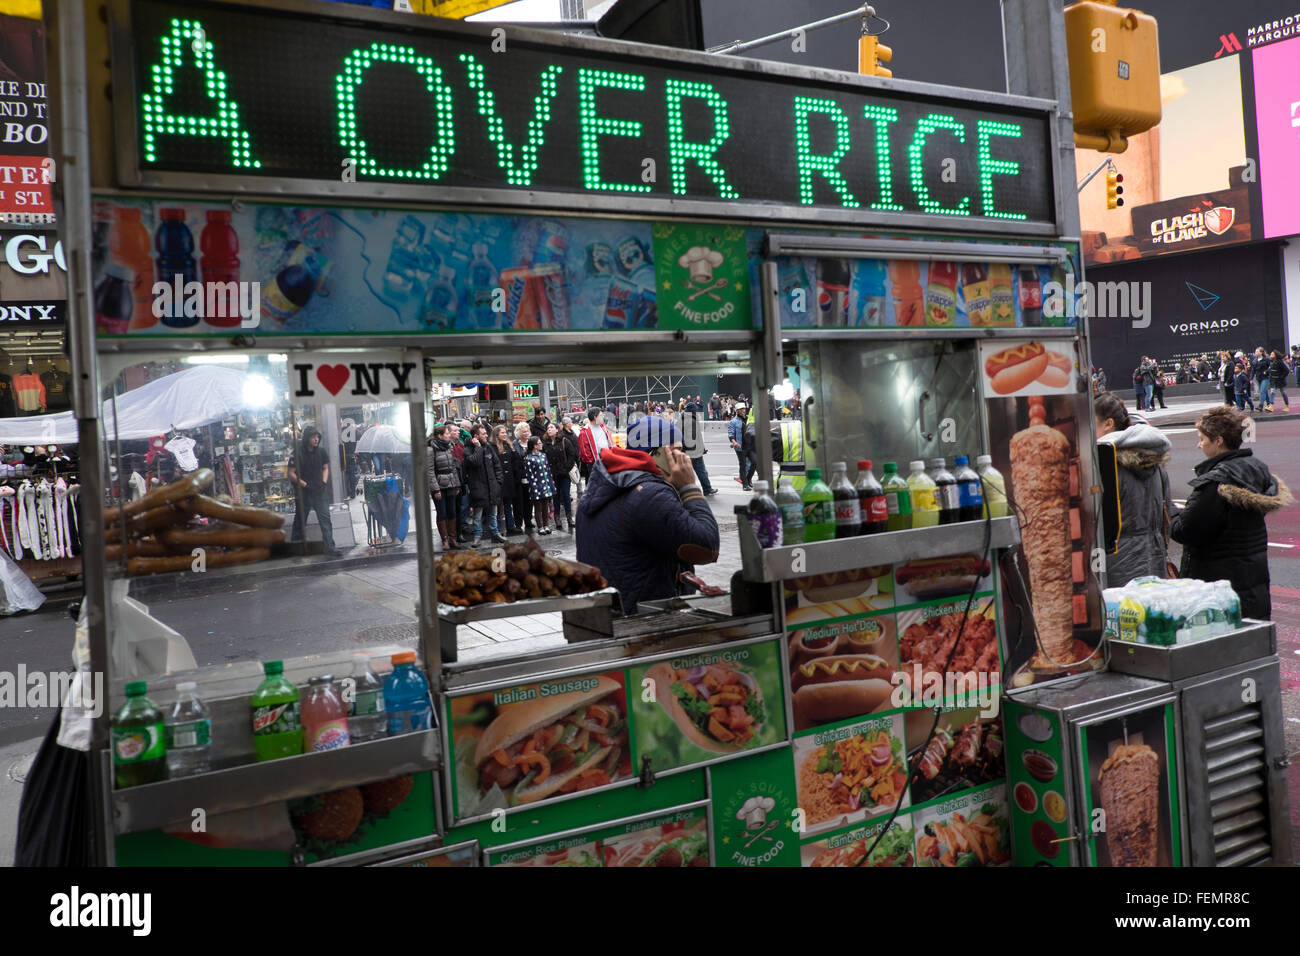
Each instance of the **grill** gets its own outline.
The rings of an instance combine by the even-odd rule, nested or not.
[[[1205,762],[1215,866],[1230,867],[1268,864],[1272,854],[1267,787],[1267,769],[1263,715],[1257,703],[1207,721],[1203,725]]]

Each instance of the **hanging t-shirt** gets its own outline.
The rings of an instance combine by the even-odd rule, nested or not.
[[[18,409],[23,412],[31,412],[46,408],[46,398],[45,387],[38,374],[30,373],[25,373],[13,377],[13,387],[16,393]]]
[[[194,440],[187,437],[177,437],[166,443],[165,448],[174,455],[182,471],[186,473],[197,470],[199,466],[197,458],[193,450],[196,444]]]
[[[51,368],[40,374],[40,379],[45,388],[46,400],[46,410],[51,411],[58,411],[70,409],[71,405],[70,375],[57,368]]]

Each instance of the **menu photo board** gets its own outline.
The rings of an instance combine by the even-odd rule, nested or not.
[[[632,786],[646,765],[659,776],[777,746],[787,739],[780,642],[770,640],[718,647],[639,662],[627,668],[540,680],[524,684],[478,689],[448,696],[449,760],[448,782],[452,818],[460,824],[604,789]]]
[[[687,807],[677,808],[638,819],[584,830],[529,844],[494,848],[487,851],[488,865],[496,867],[571,867],[656,868],[707,867],[711,865],[708,819],[710,806],[706,803]]]

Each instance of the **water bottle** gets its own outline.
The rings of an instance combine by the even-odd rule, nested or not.
[[[209,712],[197,694],[195,682],[189,681],[177,684],[177,699],[165,722],[167,777],[174,779],[207,772],[209,768],[211,721]]]
[[[793,478],[783,476],[779,481],[775,501],[781,513],[782,531],[782,545],[787,546],[803,543],[804,535],[803,503],[800,494],[793,486]]]
[[[410,651],[392,655],[393,671],[384,683],[384,707],[387,714],[389,736],[416,730],[429,730],[431,725],[431,705],[429,695],[429,685],[425,677],[415,666],[416,654]]]
[[[364,651],[354,652],[352,699],[349,703],[349,733],[353,743],[359,743],[380,738],[386,735],[387,729],[383,684],[371,668],[370,655]]]

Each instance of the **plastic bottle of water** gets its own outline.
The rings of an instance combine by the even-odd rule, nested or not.
[[[211,721],[209,712],[197,694],[195,682],[183,682],[177,685],[178,697],[165,721],[167,776],[174,779],[207,772],[209,768]]]
[[[416,653],[407,651],[392,655],[394,669],[384,683],[384,705],[388,721],[388,732],[390,736],[417,730],[428,730],[431,725],[431,704],[429,694],[429,684],[424,676],[415,666]]]
[[[349,703],[349,734],[353,743],[359,743],[380,738],[386,735],[387,731],[383,684],[371,668],[369,654],[365,652],[354,652],[352,699]]]

